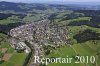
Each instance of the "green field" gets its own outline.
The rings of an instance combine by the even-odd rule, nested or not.
[[[7,61],[6,61],[1,64],[0,65],[1,66],[22,66],[24,62],[27,55],[28,54],[23,53],[17,54],[19,53],[13,53],[12,57]]]
[[[8,36],[4,34],[0,33],[0,39],[4,38],[2,39],[4,40],[0,41],[0,48],[6,48],[7,50],[7,52],[3,54],[5,55],[6,54],[10,54],[12,56],[6,61],[4,60],[1,64],[0,62],[0,66],[22,66],[27,56],[27,54],[25,53],[18,53],[14,50],[16,49],[13,49],[10,45],[9,41],[7,39]]]
[[[90,56],[88,57],[93,56],[97,57],[96,56],[96,54],[95,50],[94,50],[85,44],[83,45],[78,44],[74,44],[73,46],[72,44],[72,47],[65,46],[57,49],[58,50],[53,50],[55,51],[48,56],[50,57],[54,57],[58,58],[59,57],[66,58],[66,56],[68,56],[73,58],[73,60],[71,64],[69,63],[64,64],[62,63],[63,64],[59,63],[54,63],[47,65],[50,66],[63,66],[61,65],[66,66],[85,66],[85,63],[78,63],[78,64],[73,62],[77,61],[72,57],[75,56],[76,56],[78,52],[78,54],[81,56],[85,56],[83,57]],[[93,66],[93,64],[92,63],[88,63],[88,65]],[[98,59],[98,61],[95,62],[98,62],[98,66],[99,64],[100,59],[99,61]],[[99,56],[100,58],[100,55]],[[76,53],[76,52],[77,52],[77,53]]]
[[[95,61],[96,65],[96,66],[100,66],[100,54],[97,55],[97,53],[100,53],[100,40],[95,40],[96,43],[93,42],[93,40],[90,40],[80,43],[74,38],[72,37],[75,36],[77,34],[78,34],[87,29],[89,29],[97,33],[100,33],[100,29],[95,27],[88,26],[88,22],[85,26],[84,24],[82,25],[77,26],[79,25],[71,25],[73,26],[68,25],[71,23],[72,23],[72,24],[76,22],[76,23],[77,24],[77,22],[80,23],[82,21],[86,20],[86,22],[92,18],[90,17],[82,17],[84,16],[81,17],[77,17],[77,15],[77,14],[72,16],[70,19],[62,19],[65,18],[68,14],[68,18],[69,17],[68,13],[65,17],[64,15],[67,13],[61,13],[56,16],[54,16],[55,18],[54,19],[54,23],[58,25],[59,26],[67,26],[68,32],[69,30],[69,35],[72,43],[71,47],[66,46],[59,48],[56,49],[58,50],[52,50],[54,51],[47,56],[48,57],[63,57],[61,58],[65,57],[66,59],[66,55],[70,56],[71,57],[76,56],[78,54],[80,56],[90,56],[88,57],[94,56],[96,59],[96,63]],[[76,64],[73,62],[77,61],[73,58],[74,59],[72,63],[71,64],[67,64],[55,63],[51,63],[47,66],[94,66],[93,63],[87,63],[89,64],[83,63]],[[74,16],[78,18],[71,18]],[[84,15],[83,12],[82,14]],[[57,19],[58,18],[60,19]]]
[[[77,55],[78,54],[81,56],[90,56],[88,57],[93,56],[95,56],[97,65],[98,66],[100,65],[99,61],[100,63],[100,54],[98,55],[96,57],[96,53],[99,52],[100,53],[100,41],[98,40],[95,41],[98,43],[94,44],[91,40],[89,41],[87,41],[83,43],[77,43],[77,41],[72,37],[76,34],[79,33],[80,29],[81,31],[80,26],[69,26],[70,34],[69,34],[71,38],[73,43],[72,48],[71,48],[67,46],[60,48],[56,50],[53,50],[55,51],[48,56],[53,57],[65,57],[66,59],[66,55],[72,56],[71,57],[76,55],[75,51],[76,53],[77,51]],[[57,63],[59,64],[55,63],[50,64],[47,66],[84,66],[87,64],[83,63],[85,64],[79,63],[81,64],[76,64],[73,62],[70,64],[63,64]],[[96,33],[99,33],[100,29],[95,28],[93,29],[90,27],[86,27],[93,30],[96,29],[94,30],[98,32]],[[93,64],[92,63],[88,63],[88,65],[93,66]]]
[[[50,66],[100,66],[100,39],[98,40],[91,39],[81,42],[79,42],[80,39],[78,40],[73,37],[78,35],[76,34],[80,34],[82,33],[87,29],[92,31],[96,33],[96,35],[99,34],[100,36],[100,14],[99,12],[95,10],[91,11],[86,10],[82,10],[82,12],[75,10],[77,11],[71,10],[66,10],[66,5],[65,7],[60,5],[60,7],[58,6],[54,7],[56,6],[43,5],[39,4],[38,5],[32,4],[28,5],[23,4],[25,5],[18,5],[13,8],[15,9],[17,8],[15,7],[19,7],[22,9],[17,9],[20,11],[24,9],[25,12],[17,12],[16,10],[13,12],[12,10],[9,12],[9,10],[3,12],[1,8],[1,10],[0,12],[3,13],[8,13],[22,14],[20,13],[27,15],[23,18],[19,18],[19,16],[15,16],[13,15],[2,20],[1,18],[0,23],[0,25],[8,25],[12,23],[24,22],[22,23],[32,22],[43,19],[43,17],[46,18],[48,18],[53,24],[58,26],[62,28],[62,27],[68,30],[68,34],[71,40],[71,46],[65,45],[62,47],[54,49],[50,47],[48,49],[51,51],[53,51],[48,55],[45,56],[48,57],[53,58],[51,57],[57,58],[59,57],[66,58],[66,56],[73,58],[72,63],[51,63],[47,65]],[[6,61],[2,62],[0,62],[0,66],[22,66],[27,56],[27,54],[25,53],[17,53],[14,48],[11,47],[8,39],[10,38],[6,35],[2,33],[0,33],[0,48],[7,49],[7,50],[4,54],[0,49],[0,58],[2,58],[2,55],[9,54],[12,56]],[[92,57],[90,56],[95,56],[96,60],[95,65],[92,64],[94,63],[75,63],[76,59],[74,58],[76,55],[83,56],[87,56]],[[87,33],[83,35],[80,36],[86,37],[82,39],[86,39],[89,37],[84,35],[88,34]],[[4,6],[8,9],[8,5],[7,8],[6,5],[5,5],[1,6],[4,7]],[[45,10],[42,10],[43,8]],[[93,35],[92,38],[94,37]],[[11,6],[9,7],[11,8]],[[79,36],[78,38],[80,38]],[[41,8],[42,6],[42,9]]]

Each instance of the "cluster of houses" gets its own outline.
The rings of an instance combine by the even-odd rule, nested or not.
[[[21,42],[23,42],[28,39],[28,40],[32,40],[34,42],[39,44],[37,45],[45,44],[43,45],[48,44],[50,43],[48,42],[52,42],[54,44],[52,45],[57,45],[58,46],[63,44],[67,44],[68,41],[67,40],[69,39],[68,32],[67,30],[61,27],[56,26],[58,25],[53,25],[51,28],[50,21],[45,19],[46,20],[42,20],[37,22],[28,23],[24,25],[16,27],[16,28],[11,29],[9,33],[13,38],[11,39],[11,43],[13,47],[17,47],[21,46],[22,48],[21,44],[22,45],[24,46],[25,44]]]
[[[9,33],[11,37],[10,40],[12,48],[13,47],[17,50],[23,50],[27,53],[30,53],[31,51],[31,50],[27,45],[26,43],[25,45],[25,41],[28,41],[34,49],[34,53],[35,51],[34,55],[38,55],[38,57],[40,53],[41,55],[41,51],[44,51],[40,49],[42,48],[42,45],[46,45],[47,47],[47,45],[52,46],[56,48],[57,47],[65,45],[63,44],[68,44],[68,38],[69,40],[68,31],[67,32],[66,28],[59,27],[56,25],[52,25],[48,19],[44,19],[46,20],[37,21],[37,22],[28,23],[24,25],[19,26],[15,28],[11,29]]]
[[[39,38],[41,33],[41,38],[43,34],[42,34],[42,32],[39,31],[44,31],[49,27],[47,27],[48,25],[47,23],[49,23],[49,21],[46,20],[42,20],[37,22],[33,22],[33,23],[28,23],[24,25],[22,25],[15,28],[14,28],[10,30],[9,34],[10,34],[11,38],[10,38],[11,46],[18,50],[18,49],[25,49],[25,51],[26,53],[32,52],[30,51],[29,47],[27,45],[26,46],[24,41],[26,40],[29,41],[31,40],[35,42],[34,35],[37,36],[38,38],[37,38],[38,40],[41,39]],[[38,34],[38,35],[35,35],[35,34]],[[43,28],[44,26],[45,28]],[[40,29],[41,28],[41,30]],[[39,37],[38,37],[39,36]],[[29,42],[30,43],[30,42]],[[34,43],[33,43],[34,44]]]

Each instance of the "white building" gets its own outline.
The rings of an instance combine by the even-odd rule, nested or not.
[[[30,53],[31,51],[31,49],[23,42],[19,42],[17,45],[16,49],[25,49],[23,50],[27,53]]]

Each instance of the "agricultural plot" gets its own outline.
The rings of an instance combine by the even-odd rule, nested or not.
[[[65,46],[61,48],[56,49],[58,50],[54,50],[54,52],[49,55],[49,57],[53,57],[58,58],[59,57],[66,58],[66,56],[72,57],[73,59],[72,63],[63,63],[65,64],[61,63],[54,63],[47,65],[50,66],[56,66],[54,65],[59,66],[63,66],[61,65],[66,66],[83,66],[88,65],[93,66],[93,63],[89,62],[90,63],[75,63],[76,61],[76,59],[74,59],[74,55],[75,57],[78,53],[80,56],[84,56],[84,57],[88,56],[89,57],[94,56],[95,58],[96,59],[97,59],[96,54],[96,52],[92,50],[94,49],[92,49],[88,46],[84,44],[85,45],[75,44],[73,45],[72,46],[72,47]],[[98,66],[99,64],[99,60],[100,59],[96,60]],[[99,55],[98,57],[100,57]],[[89,58],[89,60],[90,60],[90,59]]]
[[[54,50],[54,52],[48,56],[53,57],[53,56],[56,57],[66,57],[66,55],[73,56],[77,55],[77,54],[81,56],[87,56],[89,57],[94,56],[96,61],[95,60],[95,65],[98,66],[100,66],[100,53],[99,55],[100,51],[100,40],[96,39],[98,40],[89,40],[82,42],[81,43],[77,41],[74,37],[76,34],[80,34],[86,30],[87,30],[87,29],[92,31],[98,34],[100,34],[100,29],[93,26],[93,24],[91,27],[91,23],[88,22],[88,21],[92,22],[90,21],[91,19],[91,17],[82,17],[86,15],[82,13],[81,17],[73,18],[74,19],[70,18],[68,19],[69,18],[65,18],[64,14],[58,15],[58,16],[63,18],[55,19],[53,20],[56,22],[53,22],[59,26],[67,26],[68,32],[69,30],[69,34],[72,44],[72,46],[70,47],[66,46],[62,48],[60,48],[56,50]],[[82,63],[76,64],[72,62],[72,64],[63,64],[57,63],[59,64],[55,63],[50,64],[47,66],[94,66],[94,64],[92,63]],[[87,33],[87,34],[85,33],[83,36],[87,35],[88,34],[89,34],[91,33]],[[75,60],[76,59],[72,60],[75,61]],[[87,38],[82,38],[85,39]],[[90,37],[92,37],[91,35]],[[64,18],[66,19],[63,19]],[[82,22],[83,21],[85,22]]]
[[[1,40],[0,41],[0,60],[1,58],[0,62],[0,66],[22,66],[27,56],[27,54],[25,53],[18,53],[14,50],[16,49],[13,49],[10,45],[9,41],[7,39],[7,35],[0,33],[0,39],[3,39]]]

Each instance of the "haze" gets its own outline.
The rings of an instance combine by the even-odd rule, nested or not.
[[[62,2],[100,2],[100,0],[0,0],[1,1],[2,1],[15,2],[22,2],[29,3],[29,2],[31,3],[34,2],[32,3],[37,2],[55,2],[53,1]]]

